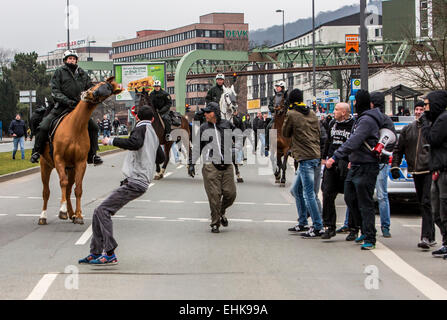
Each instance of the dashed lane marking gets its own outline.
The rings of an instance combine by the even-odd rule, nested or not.
[[[2,216],[8,216],[8,214],[0,214],[0,218]]]
[[[0,196],[0,199],[18,199],[21,197],[17,196]]]
[[[446,290],[435,282],[408,264],[401,258],[386,246],[379,242],[376,242],[376,249],[371,252],[398,275],[407,281],[428,298],[432,300],[447,300],[447,290]]]
[[[38,214],[18,214],[15,216],[20,217],[40,217],[40,215]]]
[[[287,204],[281,203],[264,203],[264,205],[269,206],[289,206],[292,204],[286,203]]]
[[[48,290],[58,275],[58,273],[51,273],[44,275],[42,278],[34,288],[30,294],[26,299],[27,300],[42,300]]]
[[[265,220],[262,222],[269,223],[285,223],[296,224],[297,222],[298,221],[293,221],[277,220]]]
[[[162,220],[167,218],[165,217],[157,217],[141,216],[137,216],[134,218],[139,219],[151,219]]]
[[[176,204],[185,203],[185,201],[169,200],[160,200],[160,203],[167,203]]]
[[[76,245],[85,245],[92,235],[92,225],[90,225],[75,244]]]

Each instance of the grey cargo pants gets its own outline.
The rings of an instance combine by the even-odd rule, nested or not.
[[[127,203],[141,196],[146,192],[147,188],[135,183],[127,182],[112,192],[107,199],[102,202],[95,210],[93,216],[92,228],[93,234],[90,246],[90,254],[101,255],[104,249],[105,252],[114,250],[118,245],[113,236],[113,225],[111,217]]]

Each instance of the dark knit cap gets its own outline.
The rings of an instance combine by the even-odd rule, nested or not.
[[[303,93],[301,90],[297,89],[293,89],[289,94],[289,102],[292,104],[296,102],[296,103],[300,103],[303,102]]]

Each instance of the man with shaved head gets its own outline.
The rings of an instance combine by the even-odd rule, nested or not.
[[[335,199],[339,193],[344,193],[344,181],[347,175],[348,159],[338,159],[333,167],[324,169],[322,186],[323,198],[323,207],[322,212],[325,231],[322,236],[322,239],[330,239],[336,235],[336,214]],[[331,158],[336,150],[350,137],[351,132],[354,121],[350,111],[350,106],[346,103],[339,103],[335,106],[334,113],[334,119],[329,123],[328,134],[328,138],[322,155],[323,163],[325,165],[326,159]]]

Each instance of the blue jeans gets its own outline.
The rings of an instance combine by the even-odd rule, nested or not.
[[[20,145],[21,154],[21,158],[22,160],[25,159],[25,151],[24,147],[25,137],[23,136],[21,137],[14,137],[13,140],[13,159],[15,159],[15,156],[18,149],[18,145]]]
[[[111,131],[109,130],[104,130],[103,132],[103,136],[106,137],[110,137],[111,135]]]
[[[381,227],[389,229],[390,227],[390,208],[387,190],[387,186],[389,170],[389,164],[380,164],[379,170],[380,169],[379,173],[377,177],[376,188],[376,192],[378,200],[379,210],[380,213]]]
[[[177,144],[175,143],[173,144],[172,145],[171,150],[172,150],[175,160],[176,163],[180,162],[179,152],[178,151]]]
[[[316,167],[319,167],[320,161],[319,159],[314,159],[310,160],[304,160],[299,162],[299,168],[291,189],[291,194],[295,197],[298,214],[298,219],[299,225],[304,226],[308,225],[307,216],[308,211],[313,221],[313,227],[317,230],[321,230],[323,226],[321,216],[316,198],[314,187],[315,173]]]
[[[345,216],[345,220],[343,226],[348,227],[349,225],[349,208],[347,208],[346,211]]]

